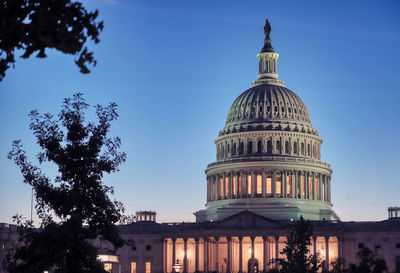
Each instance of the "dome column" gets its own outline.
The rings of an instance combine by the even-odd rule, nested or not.
[[[316,177],[315,172],[313,172],[312,177],[312,188],[313,194],[312,198],[313,200],[317,200],[316,193],[317,193],[316,190],[316,180],[315,182]]]
[[[262,197],[265,198],[266,196],[266,178],[265,171],[262,171]]]
[[[254,198],[256,194],[257,187],[256,174],[253,170],[251,173],[251,197]]]
[[[276,197],[276,171],[274,171],[276,170],[272,171],[272,197]]]
[[[225,171],[222,176],[222,195],[221,199],[226,199],[226,178]]]

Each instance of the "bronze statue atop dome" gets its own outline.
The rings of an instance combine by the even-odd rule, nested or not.
[[[264,42],[264,46],[261,51],[261,53],[264,52],[275,52],[272,46],[270,37],[271,27],[270,23],[269,22],[267,18],[266,21],[264,28],[265,38]]]

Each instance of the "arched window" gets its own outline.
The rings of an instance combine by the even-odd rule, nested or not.
[[[239,155],[243,155],[244,153],[244,143],[241,141],[239,144]]]
[[[248,142],[247,150],[247,154],[252,154],[253,152],[253,142],[251,141]]]
[[[307,155],[310,156],[311,156],[311,151],[310,144],[308,144],[307,147]]]
[[[235,156],[236,156],[236,143],[233,143],[232,155]]]
[[[258,140],[257,147],[257,153],[262,153],[262,141],[260,140]]]
[[[276,149],[275,150],[277,154],[281,154],[281,144],[280,140],[277,140],[276,143]]]
[[[297,142],[294,142],[294,154],[297,154],[298,152]]]
[[[261,196],[262,194],[262,177],[261,175],[257,175],[256,178],[256,194],[257,196]]]
[[[303,143],[301,143],[301,154],[304,155],[305,155],[305,144]]]
[[[289,154],[290,152],[290,150],[289,141],[285,141],[285,153]]]
[[[268,140],[267,143],[267,154],[270,154],[268,155],[272,154],[272,144],[271,140]]]
[[[228,144],[227,147],[226,153],[226,157],[229,157],[230,155],[230,144]]]

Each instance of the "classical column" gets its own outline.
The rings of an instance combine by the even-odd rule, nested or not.
[[[282,185],[283,183],[282,192],[282,198],[286,198],[287,196],[287,174],[286,170],[283,170],[281,176],[282,174]]]
[[[216,258],[215,262],[216,272],[219,272],[219,250],[218,252],[219,248],[219,237],[215,237],[215,260]]]
[[[275,236],[275,267],[278,271],[279,267],[279,236]]]
[[[326,269],[329,270],[329,236],[325,236],[325,240],[326,256],[326,260],[325,258],[326,265]]]
[[[172,246],[172,267],[175,263],[176,259],[176,238],[172,238],[173,245]],[[173,268],[172,271],[173,273]]]
[[[331,179],[332,178],[328,177],[328,202],[331,202]]]
[[[187,273],[187,263],[188,265],[187,258],[187,244],[188,238],[183,238],[184,242],[184,250],[183,265],[183,273]]]
[[[267,263],[267,243],[268,237],[266,236],[261,237],[263,238],[263,271],[266,271]]]
[[[272,171],[272,195],[274,197],[276,197],[276,171],[274,171],[276,170]]]
[[[221,195],[220,188],[221,188],[220,185],[220,179],[219,175],[216,175],[216,200],[219,200]]]
[[[241,190],[240,195],[241,198],[245,197],[245,192],[244,188],[245,189],[246,180],[245,176],[246,177],[245,173],[242,169],[240,173],[241,177],[241,188],[240,186]]]
[[[312,183],[313,187],[312,185],[313,189],[313,198],[311,199],[316,200],[317,200],[316,193],[317,193],[316,188],[316,180],[315,182],[316,176],[314,171],[312,177],[313,181]]]
[[[318,178],[319,186],[319,200],[322,201],[323,201],[323,193],[322,189],[323,191],[322,180],[322,174],[319,174],[319,180]]]
[[[305,199],[309,199],[309,173],[307,170],[305,173]]]
[[[295,198],[296,191],[295,190],[295,181],[296,183],[294,171],[291,171],[290,179],[291,181],[290,180],[291,186],[291,198]]]
[[[209,189],[210,189],[209,184],[209,177],[208,176],[206,177],[207,183],[207,202],[210,202],[210,198]]]
[[[243,273],[242,268],[243,268],[242,263],[243,257],[242,259],[243,245],[243,237],[241,236],[238,237],[239,241],[239,269],[238,273]]]
[[[232,239],[229,235],[227,238],[227,266],[226,271],[227,273],[231,273],[231,262],[232,264],[231,259],[232,261],[231,252],[231,247]]]
[[[222,180],[222,198],[220,199],[226,199],[226,177],[225,173],[223,173]]]
[[[234,173],[230,172],[229,177],[229,199],[232,199],[233,197],[233,174]]]
[[[254,243],[255,237],[253,236],[249,237],[251,238],[251,268],[250,273],[254,273],[255,263],[255,250]]]
[[[195,271],[198,272],[199,270],[199,238],[195,238]]]
[[[304,197],[304,191],[303,193],[304,185],[304,173],[302,172],[300,172],[300,184],[299,182],[300,190],[300,199],[303,199]]]
[[[206,237],[202,240],[204,241],[203,254],[203,271],[206,272],[208,271],[207,263],[208,259],[208,250],[207,252],[208,246],[208,238]]]
[[[242,185],[243,193],[243,197],[247,197],[248,192],[247,189],[247,182],[248,184],[247,177],[247,171],[243,171],[242,176]]]
[[[294,198],[298,198],[298,190],[299,192],[298,185],[298,171],[294,171]]]
[[[256,181],[256,176],[254,172],[252,172],[251,175],[251,197],[254,197],[256,193],[257,182]]]
[[[262,197],[265,198],[266,196],[266,178],[265,171],[262,171]]]
[[[236,186],[235,184],[236,190],[236,194],[235,198],[240,198],[239,191],[239,174],[236,173],[235,176]]]
[[[317,237],[315,236],[312,237],[313,241],[313,255],[315,255],[317,251]]]

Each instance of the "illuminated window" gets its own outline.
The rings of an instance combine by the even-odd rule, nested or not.
[[[292,192],[291,185],[291,178],[288,174],[287,177],[287,193],[289,196]]]
[[[301,188],[301,183],[300,176],[297,176],[297,182],[296,180],[297,186],[297,197],[300,198],[301,198],[300,192]]]
[[[146,221],[149,221],[150,220],[150,216],[148,215],[146,215]]]
[[[305,188],[306,184],[305,186],[305,176],[302,176],[302,186],[303,198],[304,198],[306,193]]]
[[[271,176],[269,173],[266,178],[266,192],[267,194],[271,194],[272,192],[272,181]]]
[[[233,182],[232,180],[233,184],[233,196],[235,196],[236,198],[237,192],[237,180],[235,175],[233,178]]]
[[[311,198],[313,194],[313,181],[312,177],[309,177],[309,197]]]
[[[227,176],[225,179],[225,196],[227,199],[229,192],[229,180]]]
[[[104,263],[104,270],[111,273],[112,271],[112,263]]]
[[[281,174],[276,174],[276,193],[277,195],[281,195],[282,193],[282,178]]]
[[[257,186],[256,184],[257,192],[256,190],[257,195],[261,195],[262,193],[262,177],[261,175],[257,175]]]
[[[247,194],[250,195],[251,193],[252,182],[251,175],[248,175],[247,178]]]
[[[151,262],[146,262],[145,267],[146,270],[145,273],[151,273]]]
[[[131,273],[136,273],[136,262],[131,262]]]

